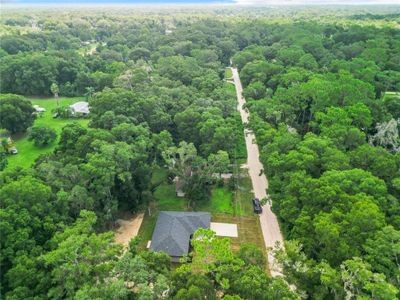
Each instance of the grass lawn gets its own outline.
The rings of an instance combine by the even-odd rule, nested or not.
[[[234,216],[227,214],[220,214],[212,214],[212,222],[232,223],[237,224],[238,228],[238,238],[230,238],[231,242],[232,248],[235,251],[239,250],[241,244],[246,243],[252,243],[256,245],[261,249],[265,251],[265,246],[260,225],[258,215],[246,216]]]
[[[85,45],[78,49],[77,52],[82,56],[90,54],[96,50],[97,46],[99,46],[99,43],[95,42],[96,43],[90,43],[89,45]]]
[[[144,250],[147,248],[147,244],[150,239],[151,241],[152,235],[154,230],[158,215],[159,211],[153,211],[151,215],[150,215],[146,212],[140,228],[138,232],[138,236],[140,237],[140,241],[138,247],[140,250]]]
[[[247,169],[244,169],[237,167],[235,171],[237,178],[237,183],[236,189],[234,193],[234,199],[233,204],[236,217],[237,216],[249,216],[254,214],[253,211],[252,198],[255,196],[252,192],[252,186],[250,177],[248,176]]]
[[[53,128],[57,133],[57,140],[48,146],[42,147],[37,147],[33,145],[33,141],[28,141],[26,134],[22,135],[14,135],[12,137],[15,142],[18,154],[9,156],[8,159],[8,168],[19,166],[26,168],[31,166],[35,159],[42,154],[52,152],[58,143],[59,136],[64,126],[73,122],[77,122],[85,126],[89,123],[89,119],[53,119],[52,116],[51,110],[55,108],[57,104],[53,97],[48,99],[31,99],[32,103],[40,106],[46,109],[46,111],[36,118],[34,125],[41,125]],[[59,102],[61,106],[64,106],[72,104],[78,101],[84,100],[83,96],[73,98],[59,98]]]
[[[158,210],[181,211],[185,211],[187,208],[187,198],[178,197],[176,196],[175,187],[173,184],[163,183],[157,187],[154,193],[154,198],[155,206]]]
[[[225,71],[225,79],[229,79],[232,78],[233,75],[232,72],[231,68],[226,68]]]
[[[213,213],[221,213],[234,214],[234,208],[232,205],[233,195],[231,191],[226,187],[217,187],[212,190],[211,197],[209,201],[200,205],[195,209],[198,211],[205,211]]]
[[[240,114],[237,112],[235,116],[235,120],[237,124],[238,129],[240,133],[240,137],[237,144],[236,143],[235,152],[235,157],[233,157],[237,160],[244,161],[244,163],[247,159],[247,152],[244,135],[243,133],[244,129],[244,127],[241,120]]]

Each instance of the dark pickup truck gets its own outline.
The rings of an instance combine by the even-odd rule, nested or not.
[[[254,213],[258,214],[262,213],[262,208],[260,200],[257,198],[255,198],[252,200],[253,204]]]

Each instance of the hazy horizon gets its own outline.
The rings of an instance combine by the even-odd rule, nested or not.
[[[77,4],[84,5],[137,5],[141,6],[152,5],[216,5],[243,6],[268,6],[272,5],[276,6],[285,5],[301,5],[305,6],[314,5],[346,5],[350,6],[359,5],[400,5],[400,0],[354,0],[350,1],[342,0],[174,0],[170,1],[154,0],[147,1],[141,0],[119,0],[115,1],[103,0],[0,0],[0,4],[25,5],[72,5],[70,4],[77,5]]]

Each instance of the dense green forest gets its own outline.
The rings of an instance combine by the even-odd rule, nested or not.
[[[315,8],[285,11],[258,9],[177,9],[174,13],[112,9],[108,11],[97,9],[56,11],[51,9],[5,11],[1,18],[0,79],[0,127],[6,136],[26,135],[37,147],[57,142],[54,151],[40,156],[26,168],[10,163],[9,143],[3,138],[0,150],[0,189],[1,297],[5,299],[255,299],[398,299],[400,284],[400,11],[395,7],[372,12],[365,8],[341,12],[332,8],[327,11]],[[158,168],[168,167],[169,177],[181,176],[188,195],[188,206],[194,210],[210,198],[212,186],[219,183],[210,174],[231,172],[233,163],[246,158],[243,142],[243,128],[237,111],[235,90],[225,79],[230,60],[239,70],[251,118],[248,126],[255,132],[269,186],[268,191],[285,237],[285,251],[278,249],[275,253],[283,267],[284,276],[271,278],[261,266],[265,264],[264,252],[251,245],[243,245],[239,251],[232,251],[227,239],[215,238],[210,230],[196,233],[209,239],[194,241],[191,262],[173,267],[167,255],[141,249],[133,238],[126,253],[113,240],[112,230],[119,211],[144,211],[153,200],[152,176]],[[89,123],[75,122],[65,107],[58,105],[54,112],[71,121],[59,134],[52,128],[34,125],[36,116],[30,97],[57,98],[64,97],[82,97],[90,103]]]

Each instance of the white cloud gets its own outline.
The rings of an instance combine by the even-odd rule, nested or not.
[[[239,5],[260,5],[258,6],[267,5],[280,5],[278,4],[287,5],[291,4],[296,5],[304,5],[327,4],[345,4],[349,5],[370,4],[400,4],[400,0],[234,0],[235,3]]]

